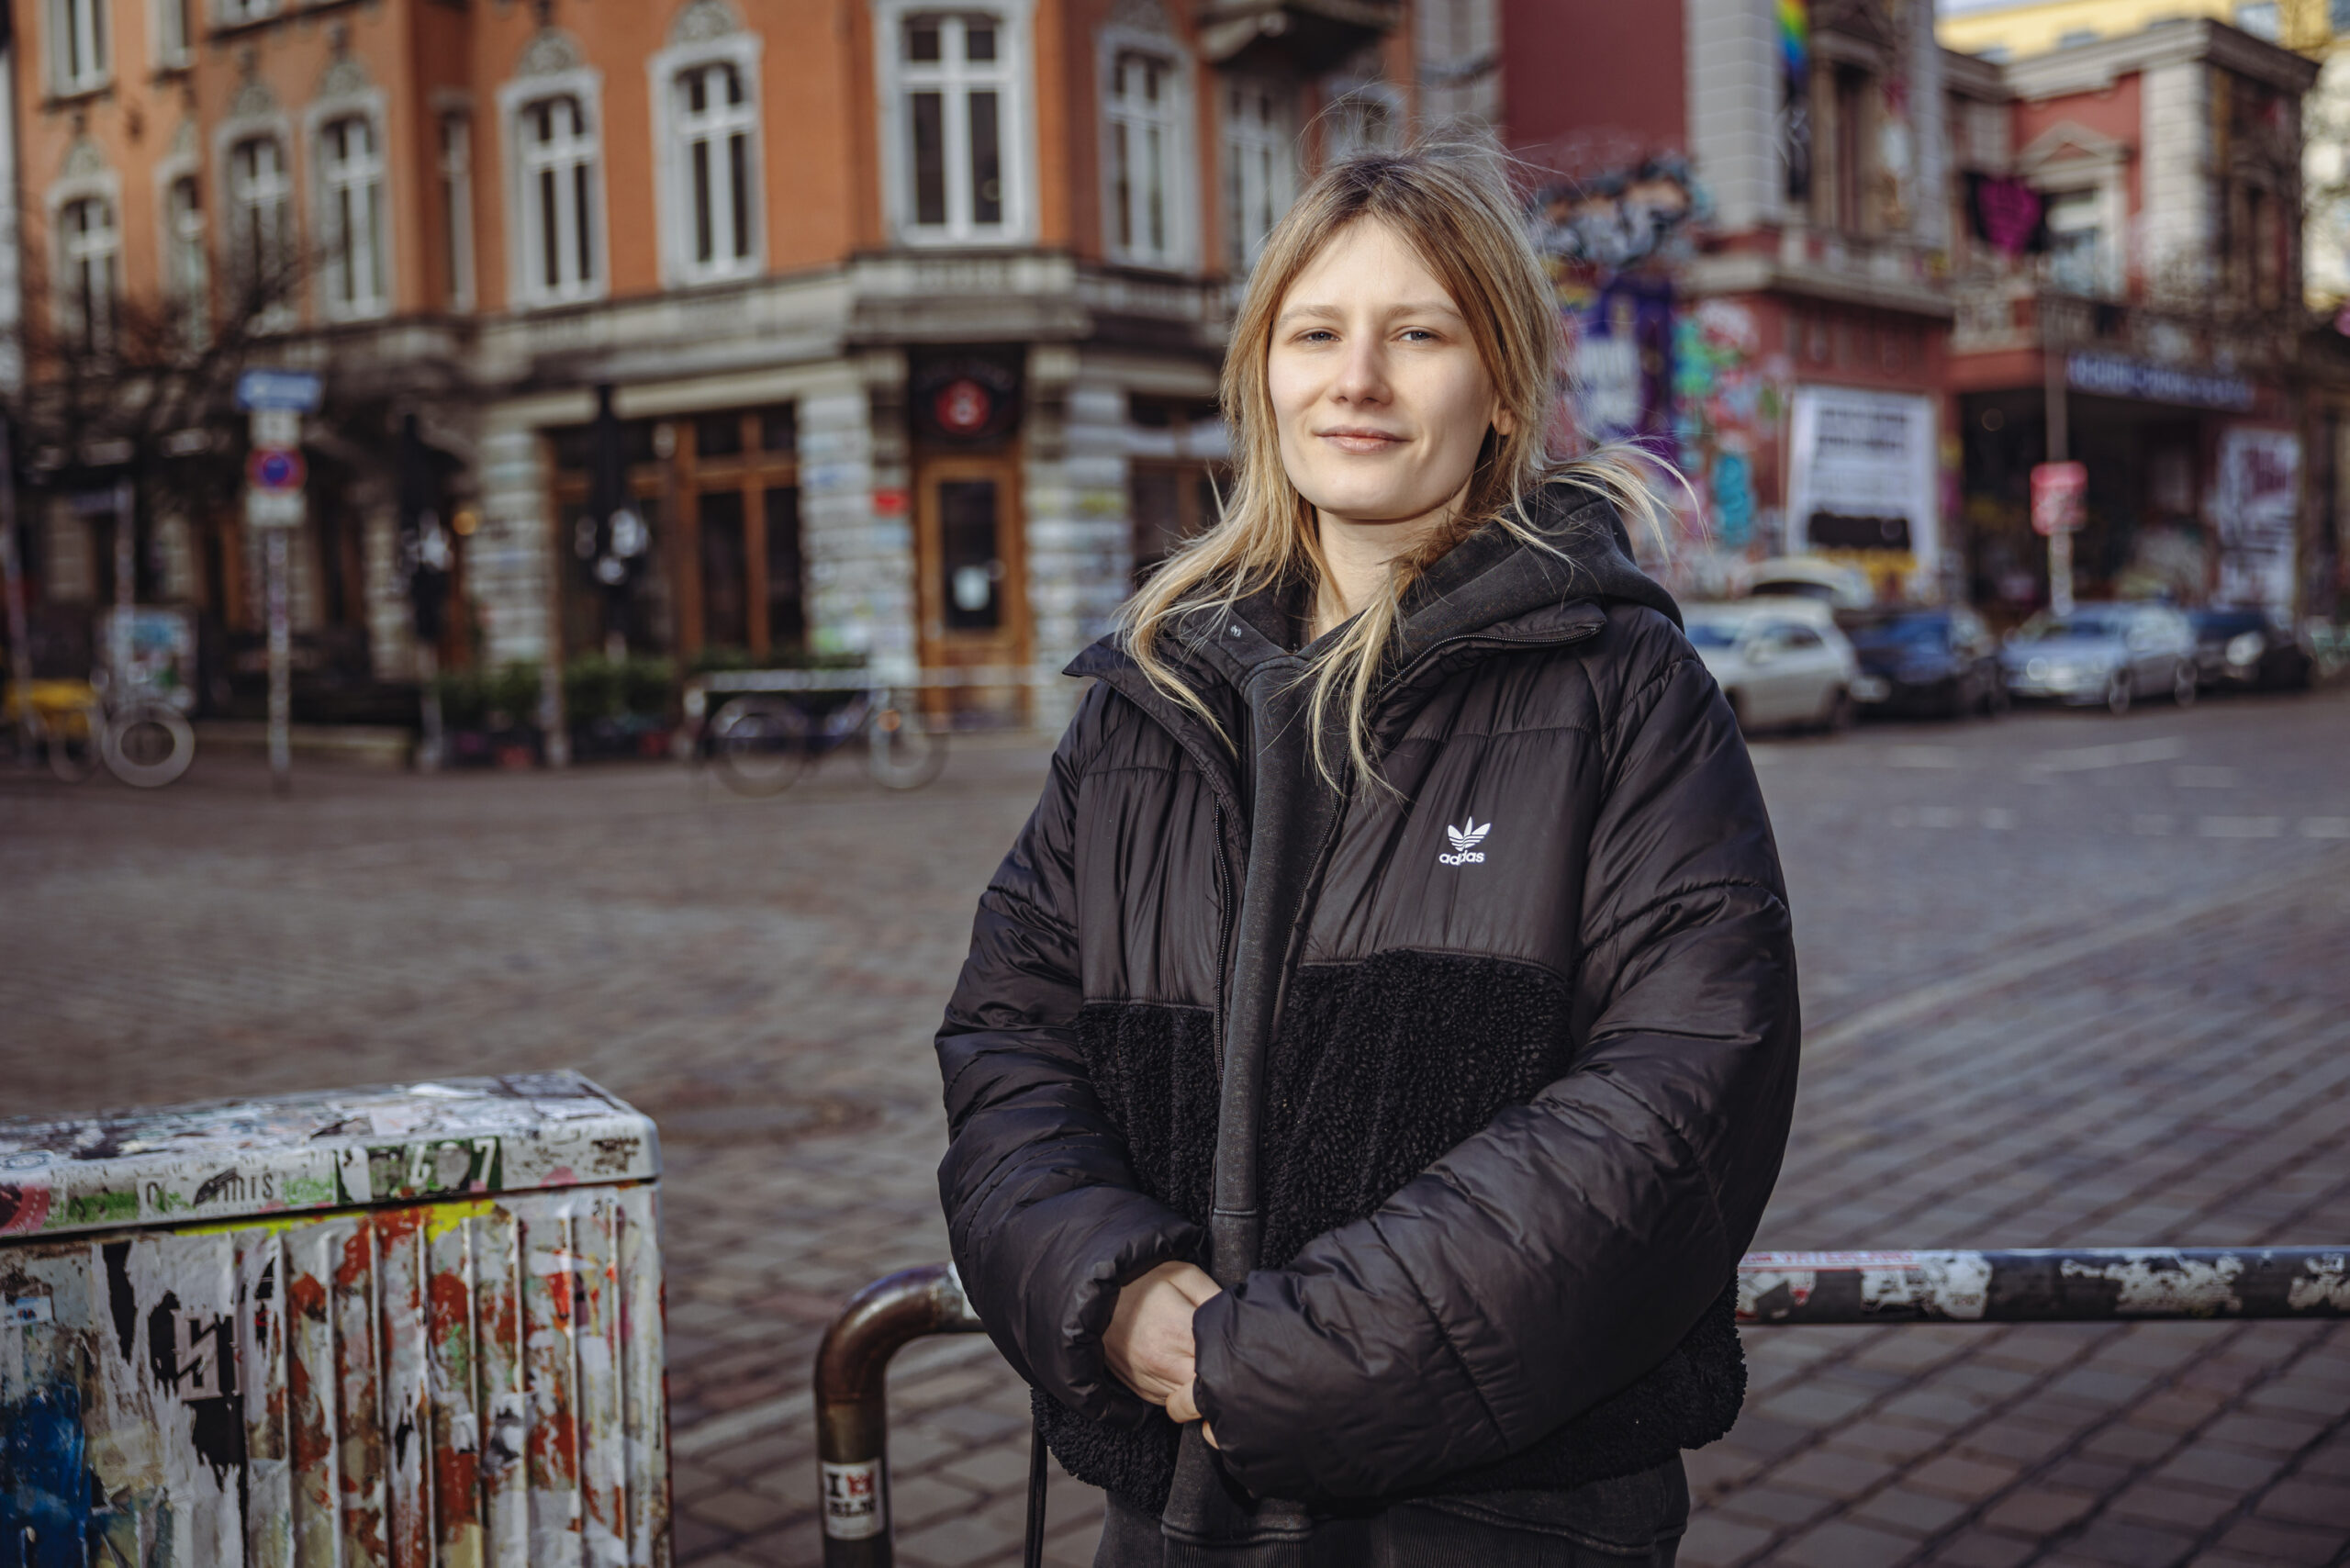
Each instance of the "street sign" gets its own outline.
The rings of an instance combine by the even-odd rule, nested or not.
[[[253,487],[246,491],[245,518],[248,526],[258,530],[292,529],[301,526],[306,517],[305,497],[300,489],[275,490]]]
[[[240,374],[236,388],[236,399],[240,409],[287,409],[304,412],[315,411],[320,403],[322,380],[317,373],[275,369],[248,369]]]
[[[248,463],[248,478],[256,490],[275,492],[299,492],[306,479],[306,465],[299,451],[273,448],[257,448],[251,454]]]
[[[2082,526],[2087,481],[2086,466],[2077,461],[2037,464],[2031,473],[2031,521],[2034,530],[2044,537],[2076,531]]]

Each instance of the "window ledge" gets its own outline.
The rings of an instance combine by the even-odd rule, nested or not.
[[[112,94],[116,86],[115,79],[111,75],[102,81],[87,85],[66,90],[50,92],[42,99],[44,112],[54,113],[87,106]]]

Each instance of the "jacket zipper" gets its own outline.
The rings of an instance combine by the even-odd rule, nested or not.
[[[1227,849],[1225,808],[1220,800],[1214,805],[1214,824],[1216,883],[1220,909],[1212,1042],[1216,1081],[1220,1085],[1224,1073],[1225,1011],[1230,961],[1230,942],[1236,918]]]

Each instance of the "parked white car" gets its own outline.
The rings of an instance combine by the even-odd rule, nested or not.
[[[1848,728],[1856,713],[1852,688],[1860,674],[1853,648],[1835,624],[1827,603],[1795,598],[1767,598],[1684,607],[1687,636],[1729,700],[1742,728],[1750,732],[1782,727]]]

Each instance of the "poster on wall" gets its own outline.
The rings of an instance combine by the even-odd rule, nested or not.
[[[2290,611],[2293,600],[2295,541],[2301,453],[2299,437],[2290,431],[2238,425],[2223,431],[2219,442],[2211,506],[2211,521],[2221,549],[2216,602]]]
[[[1796,387],[1791,398],[1788,551],[1833,556],[1861,566],[1884,599],[1932,598],[1940,553],[1936,423],[1933,400],[1925,396],[1813,386]]]

